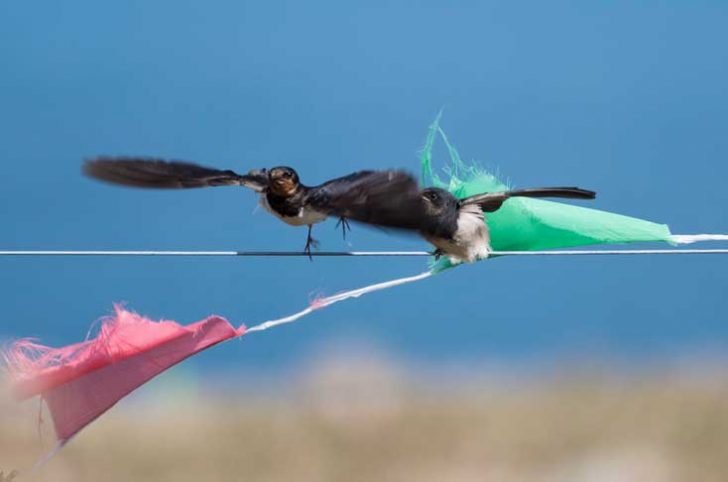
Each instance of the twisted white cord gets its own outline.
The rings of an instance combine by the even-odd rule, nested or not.
[[[325,297],[314,300],[309,307],[294,314],[286,317],[264,322],[247,329],[246,332],[262,331],[279,325],[293,322],[317,310],[350,298],[357,298],[365,294],[397,286],[422,280],[428,277],[432,276],[433,272],[427,271],[415,276],[401,278],[379,283]]]

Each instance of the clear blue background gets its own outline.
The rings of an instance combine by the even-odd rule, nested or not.
[[[0,4],[0,247],[4,249],[302,249],[306,230],[288,227],[256,209],[254,194],[236,188],[158,192],[109,187],[80,176],[81,159],[100,154],[149,155],[189,160],[243,171],[255,167],[290,164],[311,184],[364,168],[416,168],[427,126],[444,105],[443,126],[464,157],[498,167],[518,186],[574,184],[600,191],[596,207],[670,224],[676,233],[727,232],[728,174],[728,5],[724,2],[413,2],[187,2],[183,1],[45,2],[26,0]],[[721,350],[728,340],[726,305],[728,257],[505,258],[460,268],[428,281],[346,302],[290,325],[213,349],[195,361],[235,369],[289,368],[332,340],[364,340],[405,358],[440,363],[493,358],[542,361],[561,356],[599,353],[639,360],[669,354]],[[1,337],[36,336],[53,345],[81,340],[90,324],[119,301],[150,317],[190,322],[216,312],[235,322],[254,323],[300,310],[313,294],[333,292],[423,271],[425,259],[146,259],[0,259]],[[355,226],[348,245],[330,222],[314,229],[325,249],[423,249],[424,243]]]

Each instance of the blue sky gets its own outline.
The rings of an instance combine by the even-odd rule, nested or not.
[[[358,2],[73,2],[24,1],[0,4],[0,176],[0,247],[8,249],[301,249],[306,231],[285,226],[255,208],[254,194],[231,188],[178,192],[151,192],[110,187],[85,180],[78,171],[83,158],[101,154],[149,155],[182,159],[241,170],[289,163],[311,184],[364,168],[417,168],[417,155],[434,115],[444,106],[443,126],[463,156],[501,170],[516,186],[577,185],[599,191],[596,207],[670,224],[675,233],[727,232],[728,126],[728,6],[723,2]],[[505,259],[464,267],[424,282],[341,304],[294,324],[214,349],[195,362],[230,367],[289,367],[328,344],[359,339],[406,358],[439,362],[496,358],[525,360],[598,353],[632,358],[721,349],[728,340],[725,306],[728,259],[716,257]],[[235,322],[253,323],[299,310],[315,292],[329,293],[423,271],[424,259],[146,259],[5,259],[0,259],[0,289],[3,312],[0,336],[36,336],[51,344],[71,343],[84,336],[89,325],[117,300],[150,317],[190,322],[216,312]],[[422,249],[424,243],[356,226],[346,245],[331,221],[314,230],[325,249]]]

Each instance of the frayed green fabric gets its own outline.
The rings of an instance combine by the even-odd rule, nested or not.
[[[669,226],[627,216],[584,207],[546,200],[525,198],[512,198],[505,203],[501,209],[487,215],[493,251],[530,251],[602,244],[617,244],[658,241],[673,244]],[[462,161],[457,151],[451,144],[439,124],[440,114],[429,129],[421,157],[421,175],[423,185],[443,188],[460,198],[480,193],[507,190],[508,186],[499,180],[497,176],[484,170],[473,163],[469,164]],[[442,178],[434,172],[432,160],[432,149],[438,136],[442,139],[449,153],[450,165],[443,170],[446,177]],[[434,271],[441,271],[452,266],[447,260],[442,259],[431,266]]]

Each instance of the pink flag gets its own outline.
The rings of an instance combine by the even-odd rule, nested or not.
[[[226,320],[216,315],[184,327],[173,321],[155,322],[116,306],[115,316],[104,319],[98,334],[95,338],[66,347],[54,348],[39,345],[29,340],[16,341],[5,354],[8,371],[12,381],[15,395],[21,400],[38,395],[46,402],[52,417],[57,437],[61,445],[135,389],[170,367],[197,353],[218,343],[245,334],[245,327],[235,328]]]
[[[21,400],[39,395],[49,408],[60,447],[81,430],[138,387],[172,366],[201,351],[228,339],[293,322],[315,311],[345,300],[356,298],[366,294],[425,279],[433,275],[431,270],[418,275],[382,282],[316,299],[308,307],[294,314],[260,323],[247,329],[243,326],[236,329],[226,320],[216,315],[184,327],[173,321],[155,322],[116,306],[114,316],[104,319],[96,337],[83,342],[60,348],[47,347],[26,339],[17,341],[3,354],[16,397]]]

